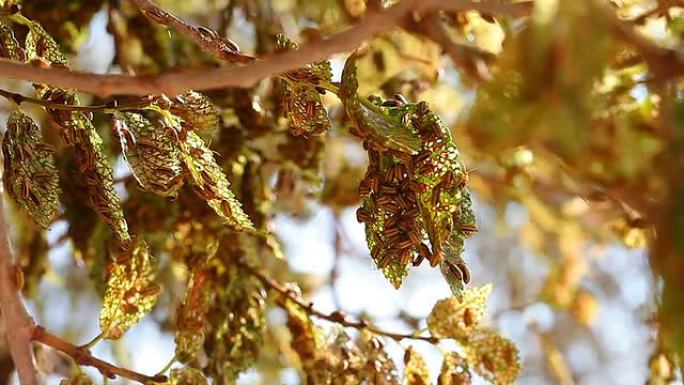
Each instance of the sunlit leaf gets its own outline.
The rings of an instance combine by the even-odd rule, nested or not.
[[[169,378],[169,385],[206,385],[208,382],[202,371],[190,367],[179,369],[172,369]]]
[[[495,385],[510,385],[514,384],[523,368],[519,361],[519,354],[517,349],[513,343],[489,329],[478,329],[469,335],[468,340],[464,345],[469,366],[485,379]]]
[[[381,109],[369,102],[364,100],[357,94],[358,84],[356,73],[355,55],[351,55],[347,60],[342,75],[342,81],[339,95],[343,103],[346,114],[353,122],[359,135],[368,136],[381,145],[393,150],[410,154],[416,154],[420,149],[420,141],[410,128],[385,114]]]
[[[456,352],[450,352],[445,354],[440,373],[438,377],[437,385],[471,385],[471,376],[466,359]]]
[[[28,62],[39,60],[46,62],[51,65],[56,65],[64,67],[68,66],[68,61],[66,57],[62,52],[60,47],[55,41],[43,28],[38,22],[32,21],[29,26],[30,30],[26,38],[26,50]]]
[[[16,39],[13,30],[9,26],[3,23],[0,23],[0,57],[15,61],[22,62],[25,60],[25,54],[23,50]]]
[[[132,171],[134,176],[143,189],[151,191],[163,196],[175,197],[183,182],[183,171],[179,148],[172,135],[164,131],[162,127],[155,127],[153,123],[140,114],[136,113],[117,113],[112,118],[112,129],[118,134],[124,157]]]
[[[153,280],[155,275],[153,257],[150,253],[147,243],[140,237],[136,237],[131,243],[128,250],[123,251],[121,256],[107,267],[106,276],[106,283],[107,287],[100,316],[100,327],[105,338],[112,339],[118,339],[132,326],[138,322],[142,317],[154,307],[161,291],[161,286]]]
[[[400,383],[396,366],[385,350],[382,340],[372,334],[364,329],[360,332],[359,340],[357,344],[362,352],[367,357],[366,373],[364,374],[370,384],[377,385],[399,385]]]
[[[218,128],[220,119],[218,109],[206,95],[195,91],[189,91],[174,97],[169,106],[169,111],[183,120],[185,129],[194,130],[200,133],[214,133]]]
[[[203,266],[193,272],[189,281],[184,300],[177,312],[176,318],[175,339],[176,346],[175,355],[179,362],[187,363],[193,359],[202,346],[206,338],[204,327],[205,320],[216,297],[215,276],[208,267]]]
[[[235,197],[223,170],[217,163],[212,152],[201,137],[194,132],[189,131],[186,139],[180,142],[180,146],[184,163],[190,174],[193,184],[207,203],[224,221],[229,227],[237,231],[254,229],[253,224],[244,212],[240,203]]]
[[[411,346],[405,351],[404,358],[404,362],[405,366],[403,376],[403,385],[427,385],[431,384],[429,371],[423,357]]]
[[[7,127],[2,143],[2,150],[4,161],[4,171],[3,180],[7,192],[31,217],[37,224],[47,228],[58,212],[60,207],[59,197],[60,193],[58,173],[53,155],[54,149],[42,141],[42,133],[33,120],[25,114],[19,111],[15,111],[8,116]]]
[[[464,291],[462,301],[456,297],[452,297],[438,301],[431,312],[427,319],[428,328],[433,336],[441,338],[446,337],[459,339],[463,339],[468,337],[472,331],[476,329],[483,317],[487,301],[492,289],[492,285],[488,284],[483,286],[471,288]]]

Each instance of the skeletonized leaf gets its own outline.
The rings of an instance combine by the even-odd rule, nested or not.
[[[405,352],[404,359],[405,367],[404,372],[403,385],[426,385],[431,384],[429,371],[423,358],[411,345]]]
[[[218,290],[216,297],[216,303],[209,316],[215,329],[212,338],[205,343],[205,347],[210,346],[208,353],[209,364],[207,369],[218,383],[225,384],[234,384],[240,373],[250,368],[254,363],[259,355],[263,341],[266,323],[265,314],[265,292],[262,283],[235,266],[230,266],[225,280],[230,283],[227,288]]]
[[[286,79],[284,86],[284,97],[286,114],[290,122],[292,134],[296,136],[302,135],[306,136],[323,134],[329,130],[331,125],[327,112],[322,102],[320,94],[316,86],[322,82],[330,82],[332,75],[331,67],[328,61],[313,63],[299,69],[287,72],[283,75]],[[277,47],[278,51],[294,50],[298,49],[298,45],[288,39],[280,33],[277,37]]]
[[[287,313],[287,326],[291,335],[291,347],[297,354],[305,371],[315,366],[318,357],[318,353],[322,350],[323,344],[322,337],[318,328],[313,322],[306,311],[289,299],[283,299],[283,306]]]
[[[464,291],[462,300],[452,297],[438,301],[431,312],[427,319],[427,325],[432,335],[439,338],[448,338],[465,339],[476,328],[483,317],[487,301],[492,289],[492,285],[488,284],[483,286],[471,288]]]
[[[208,204],[224,221],[229,227],[236,231],[249,230],[254,230],[254,226],[244,212],[240,203],[234,196],[224,171],[216,161],[213,153],[197,133],[189,131],[185,140],[180,142],[180,146],[184,163],[190,174],[193,183],[202,197],[206,200]]]
[[[25,54],[23,50],[16,39],[12,29],[7,25],[0,22],[0,57],[12,60],[13,61],[23,62],[25,59]]]
[[[471,385],[471,377],[466,360],[459,354],[455,352],[450,352],[445,355],[438,380],[438,385]]]
[[[92,116],[78,111],[61,110],[46,108],[50,121],[61,130],[61,134],[67,143],[74,145],[80,173],[87,184],[93,208],[109,226],[124,244],[130,241],[127,224],[124,218],[121,203],[114,188],[111,165],[104,151],[103,141],[92,124]],[[56,65],[62,67],[68,67],[68,62],[66,57],[61,51],[59,46],[38,22],[31,22],[25,43],[27,57],[29,61],[39,60],[48,65]],[[34,88],[39,97],[50,102],[60,104],[79,105],[77,94],[72,90],[65,90],[42,84],[34,84]]]
[[[490,382],[496,385],[510,385],[514,384],[522,369],[519,359],[519,354],[517,349],[512,342],[502,337],[492,330],[486,329],[476,329],[469,337],[467,343],[464,343],[464,348],[469,366],[485,379]]]
[[[74,370],[69,378],[60,381],[60,385],[92,385],[93,382],[86,374],[79,370]]]
[[[369,384],[378,385],[399,385],[398,371],[395,364],[385,350],[383,342],[376,336],[364,329],[361,332],[359,337],[358,346],[367,359],[366,372],[364,376]]]
[[[358,131],[362,135],[371,137],[377,143],[390,149],[410,154],[416,154],[420,149],[420,140],[409,127],[390,117],[380,109],[368,103],[363,103],[357,93],[358,83],[356,76],[356,55],[351,55],[346,61],[342,75],[342,82],[339,95],[343,103],[346,114],[354,123]]]
[[[210,269],[203,267],[199,267],[191,276],[183,303],[177,312],[176,321],[175,343],[176,343],[175,355],[179,362],[186,363],[192,360],[201,347],[205,340],[204,325],[204,321],[214,301],[216,294],[216,288],[213,281],[214,278]]]
[[[155,126],[150,121],[139,113],[115,113],[112,118],[112,127],[119,137],[124,157],[131,169],[134,176],[143,189],[154,192],[162,196],[175,197],[183,182],[183,171],[179,148],[172,136]]]
[[[137,323],[142,317],[154,307],[161,291],[161,286],[154,281],[154,262],[147,244],[142,237],[136,237],[118,260],[114,261],[107,267],[106,278],[106,290],[100,317],[100,327],[106,339],[118,339],[133,325]]]
[[[205,385],[208,383],[206,378],[200,370],[189,367],[180,369],[172,369],[170,374],[169,381],[169,385]]]
[[[59,210],[60,206],[59,197],[60,192],[58,171],[55,165],[52,147],[42,142],[42,133],[33,120],[25,114],[19,111],[15,111],[8,117],[7,128],[2,144],[2,149],[4,160],[4,175],[3,180],[8,193],[31,217],[38,225],[47,228]]]
[[[175,97],[171,102],[169,110],[172,114],[181,118],[184,122],[184,127],[189,130],[193,130],[202,133],[209,133],[213,132],[218,128],[219,122],[219,113],[216,107],[206,95],[195,91],[189,91]]]
[[[50,35],[38,22],[32,21],[29,26],[30,32],[27,34],[25,47],[26,47],[27,58],[29,61],[38,60],[46,61],[49,65],[68,66],[68,61],[66,57],[62,52],[59,46],[56,42]]]

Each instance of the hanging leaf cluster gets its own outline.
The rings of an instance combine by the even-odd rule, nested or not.
[[[364,140],[364,146],[369,156],[369,166],[359,188],[363,201],[356,218],[366,225],[367,242],[375,263],[396,287],[400,286],[410,264],[417,265],[427,258],[432,267],[439,265],[454,294],[458,297],[471,275],[461,256],[464,240],[477,230],[468,189],[468,174],[459,160],[459,153],[454,144],[449,130],[424,102],[413,104],[404,103],[401,97],[387,101],[363,99],[356,94],[357,87],[355,59],[352,55],[345,65],[340,92],[347,113],[354,122],[353,133]]]

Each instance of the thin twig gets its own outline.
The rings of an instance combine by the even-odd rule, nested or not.
[[[431,336],[421,336],[417,334],[404,334],[385,331],[374,326],[363,320],[349,320],[346,314],[339,311],[335,311],[331,313],[325,313],[313,307],[313,304],[304,300],[300,297],[292,290],[284,286],[275,280],[243,261],[238,261],[238,264],[242,267],[249,273],[258,279],[268,288],[284,296],[303,309],[311,316],[326,320],[346,327],[350,327],[358,329],[364,329],[370,332],[397,340],[409,339],[426,341],[432,343],[437,343],[441,339]]]
[[[517,16],[529,15],[531,9],[530,2],[514,3],[503,3],[491,1],[476,2],[467,0],[403,0],[397,4],[378,12],[371,12],[360,22],[351,28],[335,34],[328,38],[317,40],[303,46],[297,50],[268,55],[262,59],[242,67],[203,68],[182,72],[171,72],[154,75],[138,75],[93,74],[51,67],[41,68],[0,59],[0,77],[26,80],[61,87],[75,89],[105,97],[112,95],[145,95],[162,93],[172,96],[188,90],[206,90],[233,87],[249,88],[261,79],[284,73],[310,63],[328,58],[337,53],[352,51],[369,39],[394,28],[409,16],[416,17],[440,10],[455,12],[472,10],[494,14]]]
[[[36,326],[33,331],[32,338],[33,340],[51,347],[65,354],[73,359],[76,364],[83,366],[90,366],[99,370],[101,374],[107,378],[113,379],[117,376],[123,377],[144,384],[151,382],[163,382],[167,381],[167,377],[163,375],[148,376],[128,369],[118,367],[110,363],[93,356],[89,350],[72,344],[47,331],[41,326]]]
[[[140,110],[151,103],[150,98],[145,97],[136,102],[119,104],[118,102],[113,101],[106,104],[89,106],[62,104],[56,103],[41,99],[25,96],[21,94],[0,89],[0,96],[5,98],[11,101],[17,105],[24,103],[36,104],[50,109],[74,111],[112,113],[115,111],[136,110]]]
[[[34,326],[34,322],[25,307],[15,278],[15,257],[9,241],[9,237],[2,199],[0,199],[0,309],[5,322],[6,335],[11,355],[20,381],[22,385],[39,385],[38,372],[34,364],[31,336]]]
[[[248,63],[257,59],[251,56],[239,53],[239,47],[230,39],[221,37],[217,32],[201,26],[193,26],[167,11],[159,7],[150,0],[132,0],[143,15],[155,22],[174,28],[179,32],[189,37],[204,51],[218,58],[233,62]]]

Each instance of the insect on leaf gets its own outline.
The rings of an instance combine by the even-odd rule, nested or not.
[[[169,385],[207,385],[208,382],[201,370],[189,367],[179,369],[172,369],[170,375],[169,381]]]
[[[170,104],[169,111],[183,120],[184,124],[184,128],[202,133],[211,133],[218,129],[219,123],[219,113],[217,108],[207,96],[201,93],[194,91],[189,91],[174,97]]]
[[[9,26],[5,24],[0,22],[0,57],[8,59],[14,61],[21,62],[25,61],[25,52],[20,46],[18,42],[15,37],[13,30]]]
[[[405,351],[404,360],[405,367],[404,372],[403,385],[426,385],[431,384],[429,371],[423,357],[411,346]]]
[[[331,67],[329,61],[320,61],[284,74],[284,98],[286,114],[290,122],[292,135],[303,136],[319,135],[328,131],[331,125],[329,117],[321,99],[321,94],[316,86],[324,82],[330,82],[332,75]],[[298,45],[290,40],[280,33],[277,38],[277,47],[278,51],[294,50],[298,49]]]
[[[65,67],[68,66],[68,61],[66,57],[62,52],[58,44],[42,26],[38,22],[32,21],[29,27],[29,32],[26,37],[26,42],[25,44],[28,62],[31,62],[36,60],[40,60],[46,62],[51,65],[56,65]]]
[[[502,337],[492,330],[486,329],[477,329],[470,336],[464,347],[469,366],[485,379],[495,385],[510,385],[514,384],[522,369],[519,359],[519,354],[517,349],[512,342]]]
[[[455,352],[449,352],[444,357],[444,358],[438,379],[438,385],[471,385],[472,379],[465,358]]]
[[[201,347],[205,340],[204,327],[204,321],[214,301],[216,288],[213,281],[214,277],[210,269],[203,266],[197,269],[191,276],[185,296],[184,302],[177,311],[175,339],[176,344],[175,355],[179,362],[187,363],[193,359]]]
[[[389,356],[385,349],[382,341],[376,336],[364,329],[361,332],[359,337],[358,346],[367,359],[369,365],[366,365],[366,372],[364,376],[370,384],[379,385],[399,385],[398,371],[394,362]]]
[[[183,171],[179,148],[173,137],[159,127],[155,127],[150,121],[139,113],[116,113],[112,118],[112,129],[118,134],[125,159],[131,169],[134,176],[143,189],[154,192],[162,196],[175,197],[183,183]]]
[[[483,317],[487,301],[492,289],[492,285],[488,284],[483,286],[471,288],[464,291],[462,301],[455,297],[440,300],[436,303],[427,319],[427,324],[430,331],[433,336],[439,338],[448,338],[465,339],[472,331],[476,329]]]
[[[194,132],[189,131],[185,140],[181,142],[180,146],[184,163],[190,174],[193,183],[207,203],[224,221],[234,231],[254,230],[254,226],[243,210],[239,201],[235,198],[223,169],[219,166],[215,159],[214,154],[201,137]]]
[[[59,196],[60,192],[58,171],[55,165],[52,147],[42,142],[42,133],[33,120],[27,115],[19,111],[14,111],[7,119],[7,130],[2,142],[2,149],[4,160],[4,175],[3,180],[8,193],[18,205],[27,212],[36,223],[46,229],[60,209]]]
[[[378,143],[390,149],[409,154],[415,154],[420,150],[421,142],[409,127],[391,118],[380,109],[369,103],[362,102],[361,97],[357,94],[358,82],[356,75],[356,55],[352,55],[346,60],[342,75],[342,82],[339,95],[342,101],[346,114],[353,122],[359,132],[368,136]]]
[[[114,261],[107,267],[106,278],[106,289],[103,306],[100,315],[100,327],[106,339],[118,339],[132,326],[138,322],[142,317],[154,307],[161,291],[161,286],[154,281],[154,262],[147,244],[142,237],[136,237],[131,243],[128,250],[123,251],[119,259]]]
[[[229,266],[226,280],[230,283],[227,288],[218,290],[216,303],[209,316],[215,329],[214,333],[204,347],[211,346],[207,353],[209,361],[208,368],[213,377],[221,379],[221,383],[235,383],[240,373],[250,368],[258,358],[263,342],[266,324],[265,313],[266,306],[264,289],[260,281],[235,266]]]

